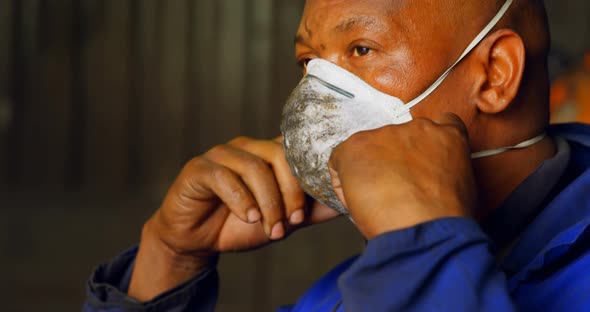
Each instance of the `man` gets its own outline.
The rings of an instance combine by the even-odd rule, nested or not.
[[[290,311],[590,311],[590,128],[579,124],[548,128],[548,78],[546,61],[549,39],[545,10],[541,0],[516,0],[498,24],[452,71],[440,87],[412,110],[413,122],[357,133],[336,148],[329,159],[333,186],[368,243],[361,256],[341,264],[312,287]],[[300,227],[325,222],[339,214],[317,202],[306,206],[306,198],[290,171],[279,142],[238,138],[190,161],[180,173],[160,208],[144,226],[139,247],[98,268],[90,282],[86,311],[148,310],[153,311],[213,311],[217,294],[216,260],[222,252],[254,249],[280,239]],[[295,55],[304,68],[310,59],[322,58],[350,71],[380,91],[396,96],[407,102],[420,94],[457,60],[462,51],[503,6],[505,1],[347,0],[308,0],[297,35]],[[469,153],[515,145],[548,131],[546,137],[534,145],[471,161]]]

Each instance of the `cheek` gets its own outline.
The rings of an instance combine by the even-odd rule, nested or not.
[[[405,92],[404,92],[407,88],[407,81],[404,80],[400,74],[397,74],[395,68],[386,67],[376,67],[365,71],[366,75],[362,78],[373,87],[381,92],[385,93],[392,96],[400,98],[404,101]]]
[[[432,120],[436,118],[445,111],[444,107],[447,105],[444,103],[434,103],[437,101],[431,101],[427,99],[421,102],[412,108],[411,111],[412,116],[414,119],[419,118],[424,118]]]
[[[394,52],[378,58],[375,62],[376,64],[369,68],[364,70],[364,75],[363,79],[380,91],[395,97],[399,98],[406,103],[413,99],[421,90],[421,83],[417,76],[419,76],[419,71],[410,52],[401,48]]]
[[[372,85],[377,89],[383,92],[393,96],[399,97],[401,91],[404,87],[403,82],[398,78],[401,76],[393,74],[393,70],[387,69],[381,69],[371,74],[372,80],[370,83]]]
[[[412,110],[412,115],[416,118],[424,118],[433,119],[437,118],[443,113],[450,112],[459,116],[465,123],[468,127],[472,122],[476,115],[473,105],[470,105],[470,98],[469,81],[465,78],[467,75],[458,70],[450,75],[431,95],[415,106]]]

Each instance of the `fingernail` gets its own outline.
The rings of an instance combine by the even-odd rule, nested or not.
[[[270,239],[276,240],[282,238],[284,235],[284,227],[282,223],[282,222],[279,221],[273,226],[271,232]]]
[[[247,218],[249,223],[255,223],[257,222],[261,219],[261,215],[257,208],[252,208],[247,211]]]
[[[304,220],[304,211],[302,210],[298,210],[294,212],[293,212],[290,217],[289,220],[292,225],[296,225],[302,223]]]

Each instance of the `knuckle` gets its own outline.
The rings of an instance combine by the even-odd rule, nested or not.
[[[245,136],[240,136],[233,139],[228,143],[231,145],[233,145],[239,147],[243,147],[247,145],[254,140],[250,138]]]
[[[234,202],[243,202],[248,199],[243,189],[239,187],[235,186],[234,186],[229,189],[229,193],[231,197]]]
[[[203,167],[208,162],[203,157],[199,156],[200,157],[195,157],[188,161],[184,166],[182,171],[184,172],[189,171],[189,172],[192,171],[197,170]]]
[[[461,138],[464,137],[463,130],[458,127],[453,125],[454,126],[449,126],[447,131],[453,136],[457,138]]]
[[[446,127],[446,132],[447,136],[450,141],[467,143],[467,137],[465,131],[458,126],[452,125],[450,125]]]
[[[211,179],[216,182],[226,184],[229,179],[230,181],[233,177],[233,172],[227,168],[222,166],[217,166],[213,168],[212,168],[210,172]]]
[[[217,145],[210,149],[206,154],[206,156],[213,160],[217,160],[224,155],[227,154],[228,148],[226,145]]]
[[[435,123],[431,120],[426,118],[416,118],[414,124],[422,130],[430,130],[434,127]]]
[[[263,159],[255,157],[252,157],[245,161],[245,166],[247,171],[251,173],[257,173],[264,172],[269,170],[269,165]]]

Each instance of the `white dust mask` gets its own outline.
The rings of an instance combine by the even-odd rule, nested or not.
[[[415,99],[406,104],[396,97],[380,92],[352,73],[328,61],[321,59],[311,60],[307,66],[307,73],[290,96],[284,108],[281,129],[284,138],[283,143],[288,163],[304,191],[317,200],[346,215],[348,213],[333,190],[327,164],[333,149],[341,143],[357,132],[376,129],[389,125],[401,124],[412,120],[410,109],[432,93],[444,80],[455,66],[482,40],[504,15],[514,0],[508,0],[492,20],[472,42],[456,62],[430,87]],[[473,158],[495,155],[511,149],[527,147],[541,140],[543,135],[515,146],[474,153]]]

